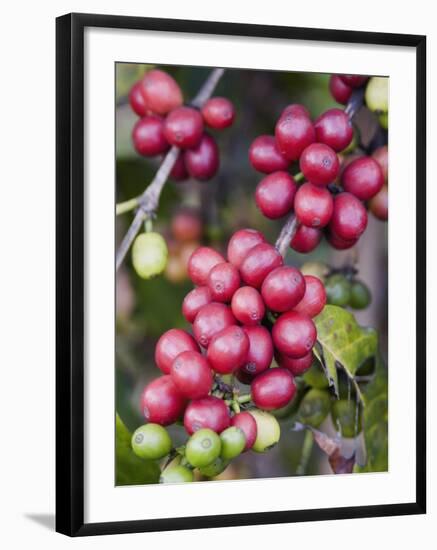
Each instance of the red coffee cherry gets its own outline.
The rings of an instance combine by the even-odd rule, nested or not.
[[[155,348],[155,361],[158,367],[163,373],[168,374],[170,373],[171,366],[175,358],[181,353],[185,351],[199,351],[199,347],[193,337],[185,331],[181,329],[170,329],[160,336]]]
[[[214,138],[208,134],[204,133],[198,145],[194,148],[187,150],[184,154],[185,166],[190,176],[200,181],[206,181],[212,178],[217,173],[219,166],[219,150],[216,142]]]
[[[300,302],[304,296],[305,292],[305,279],[299,270],[290,266],[283,266],[277,268],[269,273],[264,280],[261,288],[261,292],[264,302],[269,309],[276,312],[284,312],[290,310]]]
[[[199,213],[191,209],[186,208],[186,209],[181,210],[174,215],[171,221],[171,230],[175,239],[181,242],[197,241],[197,240],[201,239],[203,230],[202,221]]]
[[[141,410],[147,422],[163,425],[168,425],[174,423],[182,415],[186,402],[185,398],[180,393],[173,381],[170,375],[164,375],[152,381],[145,387],[141,396]]]
[[[212,368],[217,372],[221,374],[229,374],[244,365],[246,361],[249,349],[249,341],[248,337],[242,328],[238,326],[231,326],[226,328],[211,339],[207,352],[207,358]]]
[[[171,178],[178,182],[182,182],[188,178],[188,173],[185,165],[184,154],[180,152],[174,165],[170,173]]]
[[[316,248],[320,242],[322,238],[322,233],[319,229],[308,227],[304,225],[300,225],[290,243],[290,247],[298,252],[302,253],[306,253],[310,252]]]
[[[377,161],[380,166],[383,173],[385,182],[387,182],[388,178],[388,148],[386,144],[374,150],[371,156]]]
[[[181,394],[190,399],[196,399],[206,397],[212,388],[213,378],[213,374],[206,358],[198,352],[192,351],[187,351],[179,354],[173,362],[171,368],[171,373],[172,379]]]
[[[258,408],[269,411],[283,407],[289,403],[293,398],[296,392],[296,386],[294,378],[288,370],[281,368],[270,369],[259,375],[251,384],[251,393],[253,402]]]
[[[231,307],[233,313],[237,320],[244,325],[251,326],[258,325],[264,317],[265,311],[264,303],[259,292],[251,286],[245,286],[236,290],[232,298]]]
[[[212,430],[217,433],[220,433],[230,425],[230,417],[228,408],[223,400],[213,396],[209,396],[200,399],[191,401],[187,407],[184,416],[184,426],[189,435],[191,435],[200,429],[207,428]]]
[[[257,245],[265,242],[265,237],[259,231],[252,229],[241,229],[233,234],[233,235],[229,241],[227,251],[227,256],[230,263],[231,263],[239,269],[248,252]]]
[[[326,303],[326,293],[325,288],[321,280],[317,277],[310,275],[304,275],[305,283],[305,292],[303,297],[299,303],[294,308],[294,310],[307,315],[312,318],[319,314],[323,309]]]
[[[223,129],[232,125],[235,118],[235,110],[231,101],[223,97],[215,97],[208,100],[204,105],[201,112],[206,125],[215,129]]]
[[[195,288],[186,295],[183,301],[182,308],[182,313],[185,318],[189,323],[193,323],[197,314],[202,307],[212,302],[211,292],[207,286],[201,286]]]
[[[136,82],[132,87],[129,93],[129,103],[132,109],[138,116],[143,117],[148,113],[148,109],[141,89],[141,82]]]
[[[341,104],[346,105],[352,95],[353,89],[342,80],[339,75],[331,75],[329,83],[329,87],[331,94],[336,101]]]
[[[358,242],[358,238],[349,240],[345,240],[341,238],[337,235],[330,231],[326,235],[327,240],[332,247],[338,250],[344,250],[352,248]]]
[[[137,121],[133,129],[132,134],[133,145],[138,153],[143,156],[153,156],[161,154],[165,152],[169,149],[169,144],[164,136],[163,127],[163,121],[158,115],[149,115]]]
[[[275,247],[267,243],[261,243],[253,248],[249,251],[240,267],[240,271],[241,277],[246,284],[256,288],[260,288],[266,276],[277,267],[280,267],[283,263],[283,259],[281,255]]]
[[[364,201],[370,199],[378,193],[384,184],[384,176],[381,168],[377,162],[371,157],[364,156],[352,161],[345,169],[342,175],[342,183],[344,190],[354,195],[359,199]]]
[[[381,189],[369,202],[369,208],[373,215],[378,219],[383,221],[387,221],[388,217],[388,188],[385,184]]]
[[[274,136],[266,135],[260,135],[252,143],[249,149],[249,158],[251,165],[258,171],[267,174],[278,171],[287,169],[289,165],[289,161],[281,154],[277,146],[276,141]]]
[[[245,326],[243,328],[249,339],[249,350],[247,356],[245,365],[240,370],[243,374],[247,374],[251,377],[255,376],[269,368],[273,359],[273,342],[269,331],[264,326]],[[243,383],[249,383],[243,381]]]
[[[304,105],[300,104],[289,104],[289,105],[285,107],[281,113],[281,116],[284,116],[288,114],[305,116],[310,119],[310,113],[306,107]]]
[[[191,107],[181,106],[171,111],[167,116],[164,122],[164,135],[169,143],[184,149],[189,148],[194,148],[199,144],[203,134],[203,121],[199,111]]]
[[[141,82],[141,87],[145,102],[149,109],[155,113],[165,115],[172,110],[182,105],[183,101],[182,93],[176,81],[168,74],[160,70],[155,69],[147,72]]]
[[[299,161],[301,170],[308,181],[315,185],[321,186],[325,186],[334,181],[338,175],[340,167],[338,158],[334,150],[330,147],[322,143],[313,143],[305,149],[302,153]]]
[[[232,313],[230,308],[221,303],[213,302],[202,307],[196,315],[193,325],[193,331],[196,339],[202,347],[207,348],[212,338],[221,331],[230,326],[235,325],[236,321]]]
[[[320,228],[325,227],[329,222],[333,213],[333,199],[331,193],[325,188],[319,187],[310,183],[304,183],[298,190],[295,197],[294,208],[298,221],[302,224],[309,227]]]
[[[273,341],[275,346],[279,352],[293,358],[301,358],[310,352],[315,344],[317,333],[314,323],[309,316],[294,311],[290,311],[281,315],[277,320],[273,327],[272,332]]]
[[[257,425],[255,420],[253,416],[248,412],[240,412],[231,418],[231,425],[240,428],[243,432],[246,438],[246,442],[245,446],[244,451],[251,449],[256,440],[257,434]]]
[[[230,302],[233,295],[240,285],[240,276],[237,268],[233,264],[226,262],[220,263],[213,267],[209,273],[207,283],[214,301],[223,302]]]
[[[187,265],[188,275],[194,284],[203,286],[207,284],[208,277],[209,273],[213,267],[220,263],[225,262],[225,260],[221,254],[209,247],[199,247],[193,252],[188,261],[188,267]]]
[[[339,78],[347,85],[353,88],[358,88],[362,86],[368,79],[370,77],[358,75],[339,75]]]
[[[293,376],[300,376],[310,368],[312,364],[313,360],[313,352],[311,351],[306,355],[301,358],[297,359],[292,358],[282,354],[277,354],[276,359],[279,366],[284,368],[290,371]]]
[[[281,116],[278,121],[275,128],[275,136],[278,148],[282,155],[291,160],[298,160],[303,150],[308,146],[315,141],[315,132],[314,127],[309,117],[303,113],[300,109],[290,106]]]
[[[316,133],[316,137],[318,141],[327,145],[335,151],[342,151],[350,144],[353,138],[353,127],[349,118],[343,110],[334,108],[326,111],[315,121],[314,125]]]
[[[248,385],[250,385],[254,379],[255,379],[256,375],[252,375],[248,373],[242,368],[238,369],[234,372],[235,377],[243,384]]]
[[[276,219],[285,216],[292,208],[297,186],[293,178],[287,172],[279,171],[268,175],[259,183],[256,189],[255,196],[256,203],[263,215],[270,219]]]
[[[358,239],[365,230],[367,225],[367,211],[361,202],[352,194],[345,192],[336,196],[334,200],[334,208],[330,224],[330,231],[336,236],[345,241],[352,241]]]

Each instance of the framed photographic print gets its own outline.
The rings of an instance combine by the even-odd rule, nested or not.
[[[71,536],[199,528],[424,513],[426,508],[425,379],[425,37],[419,36],[69,13],[57,20],[57,530]]]

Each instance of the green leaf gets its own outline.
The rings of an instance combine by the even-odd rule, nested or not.
[[[143,460],[136,456],[133,452],[131,446],[131,434],[122,421],[117,413],[116,416],[116,485],[135,485],[155,483],[159,482],[160,469],[157,463],[153,461]]]
[[[377,348],[377,336],[375,330],[359,326],[352,314],[343,308],[331,305],[327,305],[319,315],[314,319],[317,329],[318,341],[314,351],[317,357],[321,361],[331,385],[338,397],[338,385],[337,368],[343,368],[347,375],[354,383],[358,396],[362,399],[358,385],[354,381],[354,376],[358,368],[367,358],[375,356]]]

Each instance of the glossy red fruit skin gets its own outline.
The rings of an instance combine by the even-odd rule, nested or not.
[[[141,89],[146,103],[149,109],[155,113],[165,115],[172,110],[182,105],[183,101],[182,91],[174,79],[169,74],[157,69],[155,69],[147,72],[141,82]]]
[[[352,248],[358,242],[358,238],[349,240],[345,240],[341,238],[337,235],[331,231],[329,231],[326,236],[327,240],[332,247],[338,250],[344,250]]]
[[[259,375],[251,384],[251,393],[254,404],[260,409],[269,411],[283,407],[289,403],[293,398],[296,392],[296,386],[293,375],[287,369],[279,368],[270,369]]]
[[[281,266],[270,272],[265,278],[261,288],[262,298],[268,309],[277,312],[284,312],[290,310],[300,302],[304,296],[305,292],[305,281],[304,277],[299,270],[291,266]]]
[[[181,242],[198,241],[202,236],[202,221],[199,214],[195,211],[188,209],[184,209],[174,214],[174,215],[171,221],[171,230],[175,239]]]
[[[190,436],[199,429],[208,428],[219,434],[230,425],[230,416],[228,408],[223,400],[213,396],[209,396],[201,399],[191,401],[185,410],[184,419],[184,428]]]
[[[220,263],[225,262],[225,260],[222,255],[215,250],[209,247],[200,247],[195,250],[188,260],[187,270],[190,278],[194,284],[203,286],[207,285],[208,275],[213,267]]]
[[[162,425],[168,425],[173,423],[180,418],[184,410],[186,404],[186,400],[179,391],[173,381],[170,375],[164,375],[152,381],[145,387],[141,396],[141,411],[147,422],[156,423]]]
[[[371,156],[377,161],[380,166],[383,173],[384,179],[386,183],[388,179],[388,148],[386,144],[374,150]]]
[[[293,376],[300,376],[310,368],[312,364],[313,360],[313,352],[309,352],[309,353],[301,358],[297,359],[292,358],[282,354],[278,354],[276,358],[279,366],[284,368],[290,371]]]
[[[312,318],[319,314],[323,309],[326,304],[326,293],[325,288],[321,280],[317,277],[310,275],[304,275],[305,283],[305,292],[303,297],[299,303],[294,308],[295,311],[306,315]]]
[[[259,326],[244,326],[243,328],[249,339],[249,350],[247,356],[245,365],[239,369],[242,373],[246,374],[252,377],[257,375],[269,368],[272,362],[274,352],[272,339],[269,331],[265,327],[257,325]]]
[[[276,124],[275,131],[275,136],[278,148],[281,154],[288,159],[293,161],[298,160],[303,150],[308,146],[315,141],[315,132],[314,127],[309,117],[299,110],[290,108],[283,113]]]
[[[248,412],[240,412],[231,418],[231,425],[240,428],[243,432],[246,438],[246,443],[244,451],[250,450],[253,446],[255,442],[257,435],[257,425],[255,420],[253,416]]]
[[[205,103],[201,111],[205,124],[210,127],[216,129],[223,129],[231,126],[235,118],[235,109],[233,104],[229,99],[222,97],[213,97]]]
[[[368,79],[368,77],[367,76],[357,75],[339,75],[339,78],[347,85],[353,88],[358,88],[362,86]]]
[[[218,171],[220,162],[219,157],[219,150],[216,142],[214,138],[205,132],[200,141],[196,147],[188,150],[184,154],[185,166],[190,176],[200,181],[206,181],[212,178]]]
[[[300,225],[290,243],[290,247],[296,251],[300,253],[308,253],[315,249],[321,241],[323,234],[319,229],[308,227],[304,225]]]
[[[160,336],[155,348],[155,361],[159,369],[165,374],[169,374],[174,359],[181,353],[185,351],[199,351],[199,347],[194,338],[184,330],[180,329],[170,329]]]
[[[371,157],[363,156],[352,161],[344,170],[342,176],[342,183],[344,190],[354,195],[359,199],[365,201],[370,199],[378,193],[384,184],[384,176],[381,168],[377,161]]]
[[[213,267],[209,273],[207,281],[207,285],[210,290],[213,300],[219,302],[230,302],[235,292],[240,287],[240,277],[238,269],[232,264],[228,262],[222,262]]]
[[[260,288],[266,276],[274,269],[283,265],[283,259],[281,255],[275,247],[267,243],[261,243],[250,250],[240,267],[240,274],[243,281],[248,285],[256,288]]]
[[[311,351],[316,341],[317,333],[315,326],[310,317],[295,311],[291,311],[281,315],[277,320],[272,329],[272,336],[275,347],[281,353],[293,358],[299,358],[303,357]]]
[[[249,349],[249,339],[244,330],[240,327],[235,325],[226,328],[211,339],[207,352],[207,359],[214,371],[220,374],[230,374],[245,364]]]
[[[143,117],[147,114],[148,110],[144,97],[141,90],[141,82],[136,82],[132,87],[129,93],[129,103],[132,109],[138,116]]]
[[[207,396],[212,387],[213,379],[213,374],[206,358],[198,352],[192,351],[186,351],[178,355],[172,364],[170,373],[173,381],[181,394],[185,397],[191,399],[198,399]]]
[[[388,217],[388,188],[385,184],[381,189],[369,202],[369,208],[373,215],[378,219],[382,221],[387,221]]]
[[[180,152],[174,165],[170,173],[170,177],[176,181],[179,182],[185,181],[188,177],[188,172],[185,165],[184,154]]]
[[[279,150],[276,143],[275,137],[270,135],[259,135],[252,143],[249,149],[249,160],[253,167],[258,171],[266,174],[287,169],[289,165],[289,160],[282,155]]]
[[[327,145],[337,152],[344,150],[349,145],[353,138],[353,127],[349,118],[343,110],[335,108],[326,111],[320,116],[316,120],[314,124],[317,141],[318,141]]]
[[[195,109],[191,107],[181,106],[171,111],[167,116],[164,122],[164,134],[168,142],[183,149],[194,148],[199,144],[203,134],[203,120],[199,112]]]
[[[227,253],[228,261],[239,269],[249,251],[257,245],[265,242],[265,237],[259,231],[252,229],[241,229],[234,233],[228,243]]]
[[[166,152],[170,147],[164,135],[163,128],[163,121],[158,115],[149,115],[138,120],[132,131],[132,139],[134,147],[139,154],[143,156],[155,156]]]
[[[284,116],[288,114],[305,116],[310,119],[310,113],[306,107],[304,105],[295,103],[294,104],[290,104],[285,107],[281,113],[281,116]]]
[[[366,210],[362,203],[352,194],[344,192],[336,196],[334,200],[334,208],[329,228],[334,235],[345,241],[353,241],[359,238],[366,228],[368,219]]]
[[[185,297],[183,301],[182,308],[182,313],[185,318],[189,323],[193,323],[197,314],[202,307],[212,302],[212,298],[210,290],[207,286],[201,286],[195,288],[188,293]]]
[[[256,203],[263,215],[270,219],[277,219],[282,217],[289,213],[293,206],[294,198],[297,190],[297,186],[292,176],[282,170],[268,175],[261,180],[256,189],[255,196]]]
[[[193,324],[193,329],[194,335],[197,341],[202,347],[207,348],[212,338],[217,334],[226,328],[235,325],[236,321],[229,307],[221,303],[213,302],[202,307],[197,314]]]
[[[329,87],[331,94],[337,103],[341,104],[346,105],[349,100],[351,96],[353,91],[352,87],[348,85],[341,79],[339,75],[331,75],[329,82]]]
[[[258,325],[263,319],[265,312],[265,306],[260,293],[254,288],[247,285],[236,290],[232,298],[231,305],[232,312],[238,321],[244,325],[251,326]]]
[[[316,228],[321,228],[326,226],[329,222],[333,214],[334,202],[331,193],[325,188],[314,185],[310,183],[304,183],[298,190],[295,197],[294,208],[298,221],[305,226]]]
[[[315,185],[321,186],[325,186],[334,181],[339,174],[340,164],[337,155],[333,149],[323,143],[313,143],[306,148],[302,153],[299,161],[301,170],[308,181]]]

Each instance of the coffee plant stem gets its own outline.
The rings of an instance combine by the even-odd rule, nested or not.
[[[282,228],[278,238],[275,245],[280,254],[284,257],[292,239],[294,236],[298,227],[298,222],[296,217],[294,213],[292,213]]]
[[[126,234],[121,243],[116,256],[116,270],[120,267],[129,249],[140,229],[144,220],[148,217],[153,218],[157,209],[161,192],[178,157],[179,151],[179,147],[173,146],[167,154],[155,175],[152,181],[139,198],[136,199],[138,203],[138,209],[132,222]],[[212,70],[210,74],[198,93],[192,101],[190,105],[200,108],[209,99],[223,74],[225,69],[217,68]]]
[[[345,112],[348,116],[351,121],[354,116],[360,110],[363,105],[364,98],[364,94],[365,88],[357,88],[352,94],[350,99],[347,104],[345,108]]]
[[[296,470],[296,475],[302,476],[306,474],[307,469],[313,448],[314,438],[311,430],[306,430],[304,440],[302,447],[302,452],[300,462]]]
[[[138,197],[136,197],[117,204],[116,207],[116,214],[117,216],[128,212],[134,209],[138,206]]]

